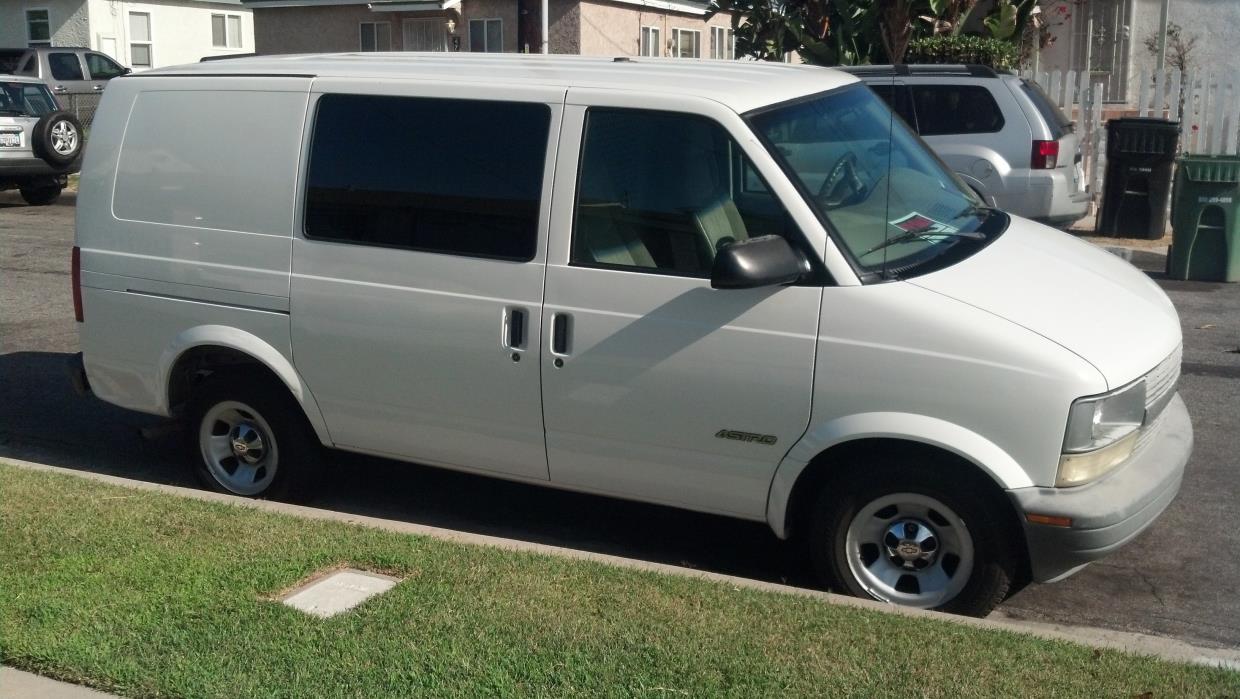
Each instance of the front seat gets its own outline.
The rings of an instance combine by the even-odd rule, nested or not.
[[[731,197],[726,194],[693,213],[694,223],[712,256],[723,246],[735,242],[747,240],[749,236],[743,218]]]

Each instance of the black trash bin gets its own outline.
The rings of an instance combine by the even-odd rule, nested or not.
[[[1097,219],[1096,232],[1101,235],[1157,239],[1163,237],[1166,227],[1174,161],[1178,145],[1179,123],[1165,119],[1133,117],[1107,121],[1107,161],[1101,210]]]

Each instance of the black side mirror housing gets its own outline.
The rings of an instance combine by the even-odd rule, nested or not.
[[[716,289],[742,289],[791,284],[799,280],[810,271],[809,262],[782,237],[775,235],[768,235],[728,244],[718,251],[712,267],[711,286]]]
[[[128,75],[132,73],[133,72],[132,68],[128,67],[123,67],[122,71],[122,75]]]

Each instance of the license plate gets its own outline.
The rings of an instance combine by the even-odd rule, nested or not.
[[[11,147],[15,148],[21,146],[21,134],[15,133],[0,133],[0,147]]]

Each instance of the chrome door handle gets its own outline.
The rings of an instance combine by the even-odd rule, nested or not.
[[[101,91],[105,88],[104,87],[103,85],[93,85],[92,90],[97,91]]]
[[[61,85],[57,85],[52,88],[54,92],[63,93],[67,92],[67,88]]]

